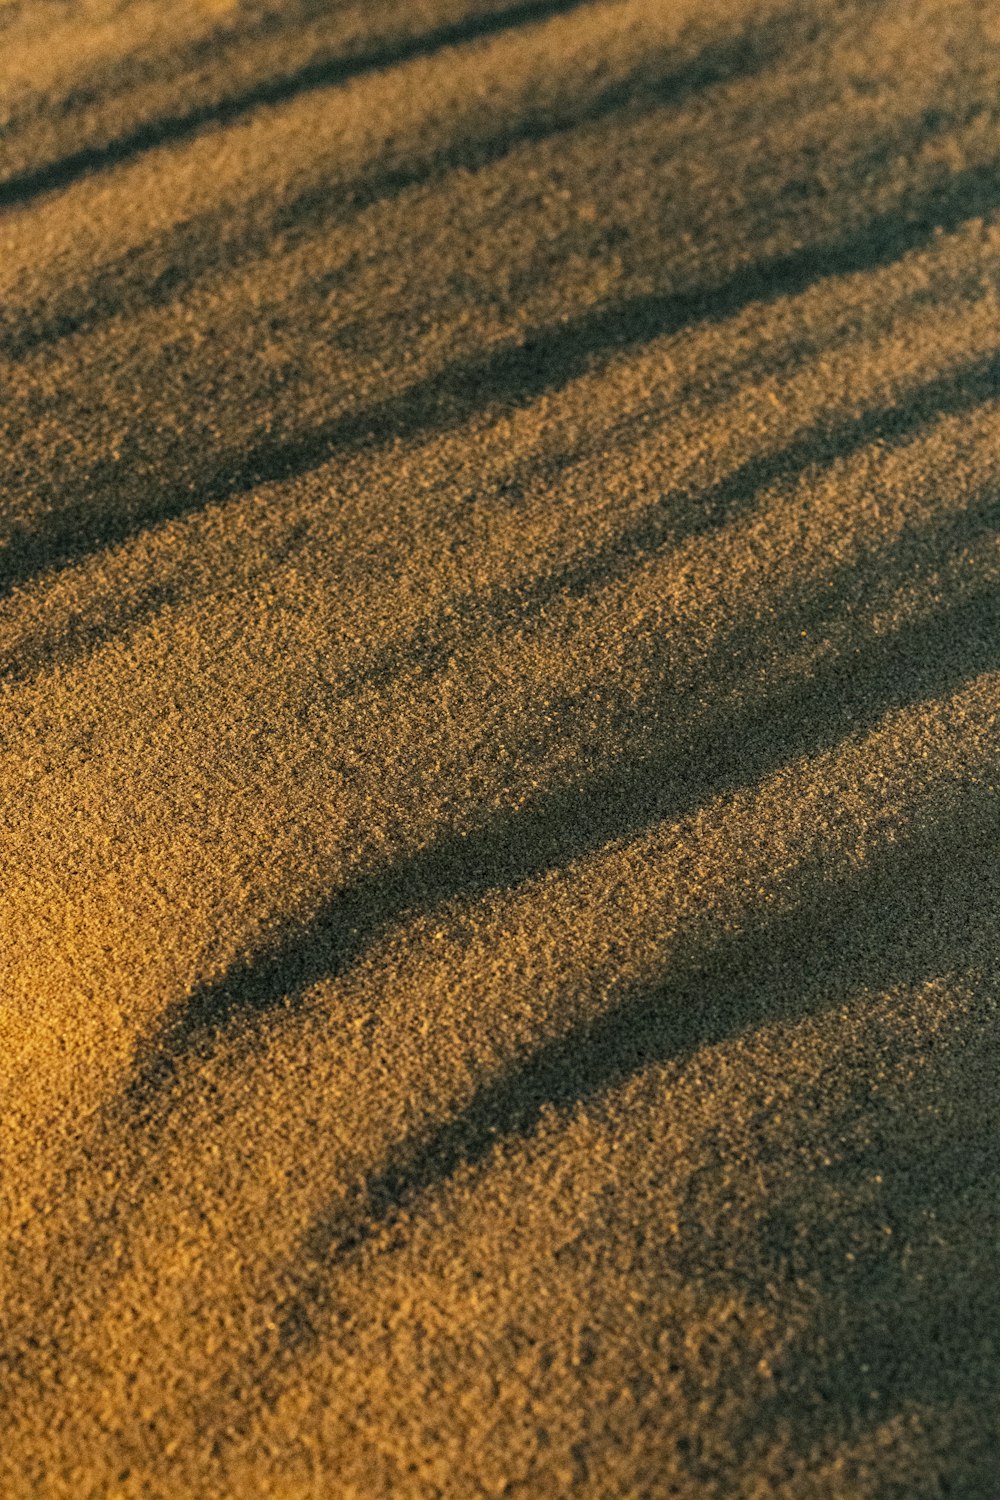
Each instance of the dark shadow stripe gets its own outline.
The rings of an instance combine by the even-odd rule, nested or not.
[[[971,911],[965,964],[960,940],[940,972],[959,971],[954,989],[967,995],[935,1036],[924,1037],[906,1088],[871,1089],[871,1074],[858,1068],[849,1044],[840,1062],[841,1082],[855,1084],[831,1113],[829,1140],[836,1143],[819,1182],[798,1178],[793,1193],[776,1191],[745,1239],[736,1272],[744,1286],[765,1288],[810,1279],[825,1315],[802,1329],[785,1351],[768,1400],[748,1409],[731,1441],[735,1452],[761,1435],[789,1443],[806,1464],[823,1442],[816,1426],[829,1428],[832,1413],[841,1429],[870,1433],[908,1409],[948,1413],[949,1450],[934,1467],[941,1494],[993,1500],[1000,1443],[1000,1413],[994,1399],[1000,1383],[1000,1199],[997,1189],[1000,1113],[996,1061],[1000,1046],[1000,979],[996,965],[996,918],[1000,897],[995,858],[992,875],[986,866],[961,880],[957,889]],[[988,821],[969,831],[970,843],[961,858],[991,857],[981,838],[997,834]],[[952,1414],[960,1408],[989,1415],[975,1433],[967,1425],[956,1440]],[[684,1257],[695,1276],[699,1248],[692,1235]],[[877,1199],[864,1193],[863,1184],[878,1185]],[[880,1230],[871,1234],[873,1210]]]
[[[1000,355],[987,355],[904,394],[899,400],[824,429],[813,428],[781,449],[749,459],[713,486],[668,493],[609,541],[535,580],[497,588],[450,602],[447,611],[424,621],[408,640],[391,645],[337,679],[337,695],[348,696],[364,685],[384,688],[409,670],[433,673],[477,634],[487,629],[495,639],[535,618],[547,604],[582,596],[622,578],[644,557],[669,544],[716,529],[746,514],[764,490],[781,481],[794,482],[806,472],[846,458],[876,440],[888,445],[901,444],[935,419],[969,410],[1000,393]],[[128,626],[142,621],[163,605],[183,596],[179,585],[153,585],[129,607],[115,605],[102,617],[89,621],[81,616],[35,635],[18,650],[0,657],[0,680],[15,682],[29,679],[56,660],[65,663],[92,650]]]
[[[103,645],[142,625],[170,606],[183,602],[188,595],[181,578],[175,577],[150,582],[125,596],[117,595],[105,601],[99,610],[76,609],[72,612],[60,611],[58,617],[34,627],[15,649],[0,655],[0,683],[29,682],[57,664],[64,667],[75,661],[89,657]]]
[[[534,331],[520,343],[504,345],[477,359],[457,363],[364,410],[348,412],[291,439],[271,438],[228,452],[181,480],[175,470],[188,459],[184,448],[158,462],[157,470],[174,467],[174,477],[165,483],[149,472],[123,480],[117,465],[107,460],[92,470],[81,493],[49,511],[35,530],[15,530],[6,551],[0,597],[44,571],[70,564],[159,522],[197,511],[262,484],[295,479],[319,467],[339,453],[348,454],[459,427],[477,415],[516,409],[564,386],[603,359],[698,324],[725,320],[752,304],[798,294],[825,277],[872,270],[929,241],[939,228],[950,227],[1000,201],[1000,184],[993,170],[973,169],[950,178],[946,190],[921,197],[906,210],[879,216],[831,243],[812,245],[748,265],[713,287],[640,295]]]
[[[474,172],[502,159],[520,146],[540,143],[619,115],[635,118],[666,106],[673,107],[723,81],[751,76],[812,35],[797,16],[783,15],[702,48],[689,62],[672,67],[644,65],[592,96],[551,101],[515,120],[502,120],[492,131],[475,130],[424,157],[381,165],[354,178],[311,185],[289,200],[258,194],[240,205],[234,220],[214,213],[198,216],[101,268],[87,288],[70,287],[64,305],[51,296],[23,311],[8,313],[1,346],[8,358],[21,359],[58,340],[94,328],[112,317],[170,304],[203,275],[220,268],[229,271],[270,251],[278,237],[314,232],[458,169]]]
[[[672,491],[646,509],[608,542],[533,580],[453,599],[446,610],[427,618],[406,640],[390,645],[336,679],[336,695],[346,698],[363,686],[385,689],[409,670],[431,675],[485,630],[494,640],[536,618],[546,605],[584,596],[627,576],[640,560],[666,546],[722,527],[746,514],[769,485],[795,482],[808,472],[841,461],[876,440],[887,446],[902,444],[933,420],[967,411],[1000,394],[1000,355],[987,355],[904,394],[899,400],[826,428],[812,428],[781,449],[748,460],[710,487]],[[26,681],[56,661],[66,663],[89,652],[124,629],[151,616],[161,606],[184,597],[180,584],[153,584],[130,606],[115,604],[101,616],[89,620],[81,615],[35,634],[16,651],[0,657],[0,681]],[[292,542],[301,541],[301,527]]]
[[[665,681],[661,697],[634,710],[645,721],[677,726],[664,741],[638,748],[633,758],[594,768],[579,784],[539,795],[519,809],[502,811],[486,825],[466,832],[447,829],[432,843],[393,867],[372,869],[332,895],[307,926],[292,926],[275,946],[240,963],[221,979],[195,990],[152,1043],[128,1090],[127,1110],[152,1124],[161,1112],[179,1067],[227,1030],[257,1024],[275,1008],[321,979],[343,974],[386,929],[406,916],[458,897],[468,899],[545,873],[616,839],[634,837],[653,822],[681,816],[723,793],[752,785],[793,757],[817,753],[877,724],[888,711],[927,696],[945,694],[1000,661],[1000,590],[992,585],[931,616],[823,659],[809,678],[784,681],[749,708],[692,732],[684,722],[698,696],[697,690],[680,700]],[[811,617],[808,608],[791,627]]]
[[[898,401],[823,428],[811,428],[781,449],[747,460],[714,485],[669,492],[603,545],[530,582],[504,586],[449,601],[447,608],[424,622],[408,640],[387,648],[336,681],[338,693],[348,696],[363,686],[385,688],[410,670],[432,675],[484,631],[494,640],[537,619],[546,606],[584,596],[627,577],[643,559],[670,545],[720,529],[749,513],[767,489],[779,483],[798,483],[804,476],[843,461],[876,442],[888,449],[906,443],[935,420],[972,411],[983,403],[1000,396],[1000,355],[990,354],[902,394]]]
[[[834,881],[821,860],[799,877],[793,905],[774,916],[751,910],[745,927],[732,937],[709,936],[683,943],[661,982],[634,992],[619,1005],[581,1023],[480,1088],[459,1114],[396,1148],[385,1167],[370,1175],[352,1206],[339,1201],[307,1231],[289,1278],[296,1289],[281,1308],[282,1343],[291,1352],[315,1338],[338,1262],[359,1249],[421,1195],[444,1186],[460,1169],[479,1166],[500,1144],[532,1135],[546,1110],[564,1113],[623,1083],[648,1066],[689,1058],[694,1052],[779,1019],[795,1018],[840,1001],[862,988],[914,983],[956,966],[964,958],[975,903],[995,888],[996,849],[1000,838],[1000,795],[977,790],[951,793],[946,809],[913,828],[902,842],[883,846],[874,859]]]
[[[448,47],[483,39],[520,26],[565,14],[586,5],[590,0],[523,0],[498,12],[469,17],[416,37],[398,38],[355,56],[317,59],[286,75],[264,79],[249,88],[168,116],[140,123],[109,142],[85,146],[51,163],[19,173],[0,183],[0,208],[18,205],[91,174],[122,163],[152,149],[186,139],[208,125],[230,123],[260,106],[282,103],[308,92],[336,85],[431,54]]]

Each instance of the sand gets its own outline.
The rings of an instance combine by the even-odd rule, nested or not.
[[[963,1497],[1000,1494],[1000,861],[1000,14],[989,0],[512,0],[6,0],[0,8],[0,825],[1,1496],[308,1500]]]

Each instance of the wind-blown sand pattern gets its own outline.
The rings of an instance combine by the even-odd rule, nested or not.
[[[1000,1491],[1000,861],[1000,10],[986,0],[8,0],[0,6],[0,651],[2,766],[0,1496],[275,1500],[506,1497],[995,1498]]]

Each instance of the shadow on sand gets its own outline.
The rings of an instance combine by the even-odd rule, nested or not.
[[[299,1288],[282,1310],[285,1347],[297,1347],[315,1335],[336,1261],[353,1253],[423,1193],[441,1186],[462,1168],[474,1167],[506,1141],[531,1135],[546,1111],[566,1112],[650,1066],[683,1059],[699,1049],[774,1021],[817,1012],[867,988],[882,992],[892,984],[915,985],[967,963],[971,923],[995,909],[998,889],[996,852],[1000,827],[1000,794],[978,790],[953,793],[899,842],[887,845],[849,875],[832,880],[823,860],[798,874],[793,900],[776,915],[752,912],[737,935],[681,942],[663,979],[539,1048],[519,1065],[481,1087],[455,1117],[400,1145],[346,1208],[341,1198],[329,1215],[319,1217],[303,1239],[293,1277]]]
[[[922,698],[946,694],[1000,662],[1000,593],[992,583],[887,634],[858,637],[820,659],[807,676],[787,674],[771,692],[712,721],[697,713],[698,692],[678,695],[668,681],[636,711],[642,723],[675,726],[635,747],[634,754],[609,765],[594,765],[579,783],[537,795],[528,804],[496,814],[485,826],[444,830],[434,841],[393,866],[370,869],[330,896],[306,927],[292,926],[273,947],[238,964],[220,980],[194,991],[151,1044],[128,1091],[128,1110],[153,1130],[168,1108],[175,1078],[190,1057],[212,1046],[227,1029],[259,1025],[269,1013],[320,980],[344,973],[383,932],[402,919],[455,898],[470,899],[493,889],[507,888],[569,862],[616,839],[634,836],[656,821],[680,817],[718,795],[754,783],[793,757],[815,753],[876,725],[887,712]],[[794,606],[787,618],[786,640],[812,628],[819,633],[844,600],[835,593]],[[913,538],[877,559],[880,577],[912,578]],[[960,542],[996,525],[997,504],[991,499],[957,528]],[[728,657],[728,642],[720,648],[715,691],[721,701]],[[846,581],[848,591],[856,587],[855,564]]]
[[[329,87],[454,46],[489,37],[520,26],[564,14],[584,6],[590,0],[521,0],[505,8],[468,17],[416,36],[396,38],[350,56],[314,59],[290,73],[265,78],[247,88],[191,105],[175,114],[143,121],[102,143],[85,146],[58,159],[0,181],[0,208],[24,204],[44,193],[63,187],[91,174],[128,161],[152,149],[186,139],[208,125],[230,123],[261,106],[280,104],[313,90]]]
[[[199,457],[195,475],[178,483],[170,468],[191,463],[187,448],[157,466],[156,472],[123,477],[118,464],[108,459],[93,468],[84,484],[54,502],[35,531],[15,531],[6,550],[0,596],[48,570],[69,565],[167,519],[189,514],[263,484],[294,479],[323,465],[332,458],[454,428],[481,414],[515,409],[562,387],[603,358],[699,323],[725,320],[750,304],[801,292],[824,277],[873,269],[928,241],[940,230],[1000,203],[1000,178],[990,169],[956,173],[940,191],[910,202],[905,212],[877,216],[845,236],[747,265],[718,285],[680,292],[637,296],[534,331],[523,342],[501,346],[482,357],[455,364],[363,410],[349,411],[296,437],[272,439]],[[971,384],[996,382],[995,364],[970,375]]]
[[[1000,393],[1000,356],[991,353],[907,392],[899,401],[865,411],[847,420],[809,429],[786,446],[745,461],[723,479],[706,488],[672,492],[644,510],[613,539],[533,581],[499,587],[450,601],[447,610],[425,619],[411,637],[387,647],[337,679],[337,696],[347,696],[364,686],[384,689],[410,670],[428,675],[445,667],[450,657],[487,632],[496,639],[537,619],[546,606],[585,595],[627,577],[645,557],[687,539],[722,527],[748,514],[770,485],[793,482],[878,442],[884,448],[901,445],[936,419],[967,412]],[[0,680],[14,682],[34,676],[56,657],[63,665],[180,597],[180,585],[166,581],[149,587],[137,601],[117,603],[94,620],[76,616],[67,628],[0,658]]]
[[[747,1410],[744,1430],[733,1435],[736,1452],[782,1435],[804,1460],[839,1443],[865,1450],[875,1433],[890,1441],[902,1430],[945,1456],[939,1472],[922,1459],[919,1471],[942,1481],[940,1493],[993,1496],[1000,1420],[993,1397],[1000,1383],[1000,1307],[995,1291],[1000,1271],[1000,1207],[996,1165],[1000,1151],[1000,1102],[996,1064],[1000,1022],[1000,980],[996,960],[996,925],[1000,899],[997,794],[955,800],[938,829],[926,829],[896,869],[887,860],[883,879],[861,882],[851,911],[846,932],[825,922],[816,933],[824,966],[832,937],[830,988],[835,1001],[848,997],[850,984],[878,989],[940,978],[971,997],[964,1012],[922,1042],[919,1068],[909,1055],[906,1086],[884,1091],[873,1084],[877,1067],[893,1073],[893,1058],[864,1056],[857,1061],[852,1103],[826,1124],[832,1157],[812,1182],[781,1195],[748,1234],[741,1260],[726,1269],[766,1297],[766,1287],[809,1286],[817,1312],[787,1348],[762,1399]],[[711,1274],[713,1247],[691,1233],[684,1260],[692,1276]],[[309,1315],[304,1307],[297,1328],[304,1337]]]
[[[450,601],[437,617],[429,616],[411,638],[397,642],[337,679],[337,694],[348,695],[364,686],[383,689],[410,671],[430,674],[444,668],[453,655],[487,632],[495,640],[536,620],[548,606],[587,595],[628,577],[643,560],[663,549],[723,527],[747,516],[770,486],[795,483],[878,442],[883,451],[904,444],[938,419],[973,411],[978,405],[1000,396],[1000,356],[991,353],[907,392],[899,401],[826,426],[810,428],[788,445],[745,461],[723,479],[706,488],[667,493],[610,540],[531,582],[498,587]],[[981,511],[973,505],[965,519],[975,518]]]
[[[91,329],[111,317],[168,304],[213,268],[233,273],[240,265],[272,250],[279,239],[346,221],[371,204],[386,201],[415,186],[444,177],[454,170],[476,171],[505,157],[520,145],[536,144],[619,115],[634,117],[667,106],[676,106],[715,84],[759,72],[805,40],[809,29],[795,10],[703,47],[690,61],[671,67],[658,59],[597,91],[589,90],[497,122],[492,128],[477,123],[443,148],[408,155],[405,160],[373,165],[356,177],[314,184],[289,197],[251,193],[235,210],[198,215],[102,267],[87,286],[72,286],[62,305],[57,295],[8,317],[6,330],[0,322],[0,350],[17,360],[61,338]]]

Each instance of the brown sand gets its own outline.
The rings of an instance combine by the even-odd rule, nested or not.
[[[1000,1495],[1000,947],[997,930],[1000,739],[1000,12],[993,0],[511,0],[5,0],[0,9],[0,414],[2,426],[2,1300],[0,1497],[21,1497],[608,1497],[984,1497]]]

